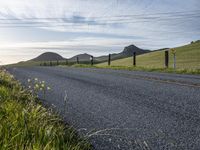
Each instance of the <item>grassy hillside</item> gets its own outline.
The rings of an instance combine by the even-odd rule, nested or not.
[[[176,50],[177,66],[178,69],[200,69],[200,42],[195,42],[195,43],[180,47],[174,48]],[[164,66],[164,51],[155,51],[153,52],[137,56],[137,66],[141,67],[152,68],[163,68]],[[133,60],[132,56],[128,58],[112,61],[111,65],[114,66],[132,66]],[[173,56],[171,51],[170,53],[170,64],[169,62],[170,67],[172,67],[173,61]],[[102,63],[97,65],[99,67],[103,66],[107,66],[107,63]]]
[[[0,70],[0,150],[6,150],[11,149],[22,150],[86,150],[90,149],[90,147],[85,140],[80,139],[71,127],[64,125],[60,118],[56,116],[53,112],[48,109],[44,108],[36,99],[32,94],[23,88],[21,86],[18,82],[13,79],[13,77],[4,71]]]
[[[42,63],[43,62],[35,61],[26,61],[24,62],[20,62],[15,64],[5,65],[7,67],[11,67],[24,66],[39,66],[41,62]]]

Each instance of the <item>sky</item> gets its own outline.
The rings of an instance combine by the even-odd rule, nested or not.
[[[114,53],[121,52],[125,46],[133,44],[141,48],[152,50],[163,48],[177,47],[200,39],[200,0],[5,0],[0,0],[0,65],[14,63],[31,59],[44,52],[56,52],[67,58],[71,57],[77,54],[84,53],[88,53],[95,56],[105,55],[109,53]]]

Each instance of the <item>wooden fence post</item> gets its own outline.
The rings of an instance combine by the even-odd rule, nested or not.
[[[173,68],[176,69],[176,53],[174,53],[173,55],[174,65],[173,63]]]
[[[79,57],[77,57],[77,64],[79,64]]]
[[[165,67],[168,68],[169,64],[169,51],[167,51],[169,50],[165,51]]]
[[[133,66],[136,66],[136,52],[133,52]]]
[[[171,51],[173,55],[173,68],[176,69],[176,50],[175,49],[171,49]]]
[[[111,61],[111,54],[109,54],[108,57],[108,64],[110,67]]]
[[[94,57],[92,55],[90,58],[91,62],[91,66],[93,66],[94,62]]]

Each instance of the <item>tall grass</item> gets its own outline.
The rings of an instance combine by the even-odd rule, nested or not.
[[[72,127],[65,125],[62,120],[49,109],[45,108],[40,104],[34,96],[21,86],[19,82],[15,81],[13,77],[4,71],[0,70],[0,150],[9,150],[7,149],[15,150],[46,150],[87,150],[92,148],[85,140],[80,138]]]

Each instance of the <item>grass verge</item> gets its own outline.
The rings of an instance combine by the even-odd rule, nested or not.
[[[49,109],[45,108],[40,104],[36,98],[20,85],[20,83],[15,80],[12,75],[9,75],[6,71],[1,69],[0,72],[0,150],[16,149],[23,150],[87,150],[91,149],[91,147],[86,140],[80,138],[72,127],[65,125],[62,120]]]
[[[75,64],[77,65],[73,65],[73,67],[88,68],[103,68],[107,69],[122,70],[137,71],[141,71],[156,72],[170,73],[185,74],[192,74],[196,75],[200,74],[200,69],[178,69],[174,70],[173,68],[158,68],[142,67],[126,66],[102,66],[94,65],[94,66],[82,64]]]

